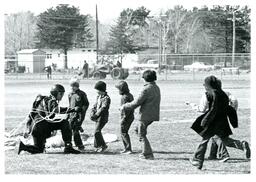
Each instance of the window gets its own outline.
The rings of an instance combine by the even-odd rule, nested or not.
[[[46,54],[46,58],[48,59],[52,59],[52,54]]]

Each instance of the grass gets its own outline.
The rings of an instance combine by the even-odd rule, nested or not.
[[[95,154],[91,145],[86,146],[86,152],[79,155],[67,154],[62,154],[62,150],[35,155],[23,154],[19,156],[13,151],[5,151],[5,173],[8,174],[210,174],[245,174],[250,173],[250,161],[246,160],[243,151],[228,148],[231,158],[227,163],[222,163],[206,160],[204,164],[204,170],[198,170],[190,166],[188,159],[192,157],[193,153],[201,138],[194,132],[190,129],[191,123],[198,115],[198,114],[185,105],[185,101],[189,101],[198,103],[203,91],[202,80],[191,81],[177,80],[171,81],[159,81],[158,84],[160,86],[162,95],[161,108],[161,121],[153,123],[148,129],[148,137],[154,150],[155,160],[151,161],[139,160],[138,155],[140,152],[140,144],[134,130],[137,121],[135,120],[130,129],[130,133],[134,154],[128,155],[120,155],[119,152],[124,148],[121,141],[110,143],[107,152],[103,154]],[[37,93],[48,94],[49,87],[55,82],[53,81],[48,82],[43,80],[37,81],[6,80],[5,85],[5,112],[6,116],[5,125],[5,130],[8,131],[15,127],[25,116],[31,106],[33,100]],[[233,138],[250,141],[250,82],[247,80],[223,80],[224,90],[229,91],[237,97],[239,101],[239,128],[234,130]],[[120,135],[119,116],[118,110],[120,99],[117,91],[113,85],[118,81],[106,80],[109,94],[112,100],[111,105],[109,122],[102,131],[105,133],[112,133]],[[87,93],[90,103],[90,109],[95,100],[96,96],[93,88],[94,80],[86,80],[81,82],[81,88]],[[136,98],[143,84],[142,81],[134,80],[128,80],[131,91]],[[93,134],[94,123],[89,120],[87,115],[83,127],[86,133]],[[68,80],[61,80],[60,81],[68,91]],[[67,105],[67,92],[61,105]]]

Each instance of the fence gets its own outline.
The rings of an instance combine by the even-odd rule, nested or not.
[[[215,75],[223,79],[249,79],[250,75],[251,55],[247,53],[236,53],[232,59],[232,54],[166,54],[162,55],[152,54],[139,54],[133,55],[122,60],[124,66],[130,65],[129,68],[129,75],[128,79],[135,80],[140,79],[142,72],[146,69],[155,69],[158,73],[158,78],[161,80],[178,80],[182,79],[187,80],[194,80],[201,79],[210,74]],[[43,59],[22,59],[22,66],[17,56],[12,56],[10,57],[6,57],[5,64],[5,79],[37,79],[42,80],[47,79],[47,73],[45,70],[45,64],[39,64]],[[64,69],[58,66],[54,60],[46,60],[47,65],[51,65],[52,71],[52,80],[69,79],[74,76],[79,74],[81,71],[83,60],[82,58],[80,62],[80,67],[73,68],[74,60],[70,59],[68,61],[69,69]],[[90,66],[91,70],[95,69],[91,64]],[[32,73],[33,69],[38,71],[36,73]],[[112,79],[108,75],[105,79]],[[115,64],[116,59],[111,62]],[[32,67],[34,66],[39,67],[35,69]],[[108,64],[112,60],[108,59]],[[59,65],[63,65],[62,61]],[[110,56],[105,55],[105,58]],[[96,62],[96,55],[95,57],[95,64]],[[233,59],[233,65],[231,64]]]

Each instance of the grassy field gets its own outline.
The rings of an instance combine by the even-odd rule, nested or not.
[[[148,129],[148,137],[154,150],[155,160],[151,161],[139,160],[138,155],[140,152],[140,144],[134,130],[137,121],[135,120],[130,130],[130,133],[134,154],[130,155],[120,155],[119,152],[124,148],[121,141],[110,143],[107,152],[103,154],[95,154],[91,145],[86,146],[86,152],[80,155],[63,155],[61,150],[55,153],[49,152],[45,154],[30,155],[26,154],[18,156],[14,151],[5,151],[5,173],[8,174],[206,174],[245,174],[250,173],[250,161],[246,160],[244,152],[228,148],[231,158],[227,163],[222,163],[206,160],[202,171],[198,170],[191,166],[189,161],[201,138],[194,132],[190,129],[191,123],[199,114],[193,111],[183,103],[187,101],[198,103],[201,96],[204,91],[201,78],[196,80],[171,80],[167,81],[161,80],[157,82],[161,89],[162,98],[161,105],[161,121],[153,123]],[[44,94],[48,94],[50,88],[53,83],[58,82],[64,85],[69,91],[68,80],[51,81],[41,80],[21,80],[9,79],[5,81],[5,130],[9,131],[22,121],[29,110],[33,100],[38,93]],[[225,79],[223,83],[224,90],[229,91],[239,99],[239,128],[234,130],[233,138],[250,141],[250,83],[249,79]],[[111,133],[120,135],[119,113],[118,110],[120,99],[118,92],[115,88],[116,80],[106,80],[108,92],[112,100],[110,111],[110,117],[109,122],[103,130],[103,133]],[[90,109],[96,98],[95,90],[93,88],[95,80],[82,80],[80,85],[82,90],[86,92],[88,96],[90,104]],[[143,82],[138,80],[128,80],[131,92],[136,97],[143,85]],[[83,126],[86,133],[92,134],[94,129],[94,123],[89,120],[87,116]],[[68,103],[66,91],[61,105],[66,106]]]

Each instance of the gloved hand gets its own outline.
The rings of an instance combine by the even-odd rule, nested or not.
[[[67,110],[67,114],[70,113],[75,112],[75,108],[68,108]]]
[[[94,114],[90,116],[90,118],[92,121],[96,121],[98,117],[96,114]]]
[[[29,137],[29,133],[28,132],[24,132],[23,135],[24,138],[28,138]]]
[[[80,112],[82,109],[80,107],[76,106],[75,108],[74,106],[74,110],[77,112]]]

